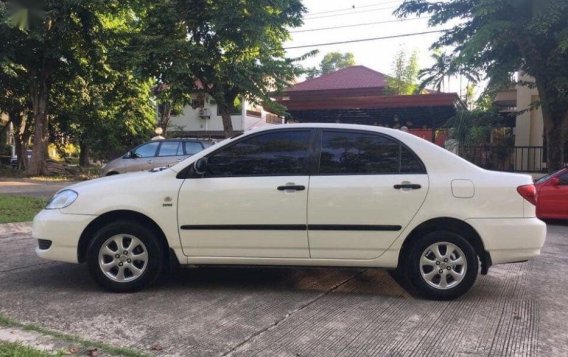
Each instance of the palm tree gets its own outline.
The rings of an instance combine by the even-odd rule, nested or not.
[[[452,56],[445,53],[440,49],[435,49],[431,57],[436,61],[432,67],[420,70],[417,77],[422,80],[419,89],[420,92],[428,86],[434,87],[439,92],[441,92],[444,86],[446,77],[448,78],[455,73]]]
[[[441,49],[435,49],[431,57],[435,60],[434,66],[424,69],[419,72],[418,76],[422,81],[419,88],[419,92],[423,91],[428,86],[433,86],[440,93],[445,87],[447,77],[447,84],[449,88],[450,77],[457,75],[460,77],[460,88],[462,78],[465,78],[469,84],[473,83],[474,84],[479,81],[479,74],[474,70],[459,62],[453,55],[444,53]]]

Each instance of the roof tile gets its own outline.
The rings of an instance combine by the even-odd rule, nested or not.
[[[286,90],[288,92],[310,91],[319,90],[350,89],[359,88],[382,88],[386,87],[387,76],[384,74],[361,65],[357,65],[341,69],[321,76],[313,79],[298,83]]]

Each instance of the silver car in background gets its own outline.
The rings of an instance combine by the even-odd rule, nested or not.
[[[135,171],[144,171],[161,167],[169,167],[202,150],[214,144],[214,141],[206,139],[166,139],[162,140],[154,140],[140,145],[131,150],[121,157],[113,160],[102,167],[101,172],[101,176],[106,176]]]

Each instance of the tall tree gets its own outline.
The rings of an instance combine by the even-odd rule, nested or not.
[[[0,62],[7,63],[18,70],[17,81],[26,85],[27,100],[34,127],[32,156],[27,168],[27,174],[36,175],[44,172],[49,138],[49,127],[57,126],[60,112],[65,106],[53,106],[65,85],[75,85],[79,79],[89,84],[112,82],[112,72],[130,73],[122,67],[114,69],[116,60],[112,58],[116,52],[114,48],[124,42],[124,29],[140,18],[132,14],[131,4],[136,2],[112,0],[95,0],[86,2],[73,0],[45,0],[41,1],[24,1],[19,5],[5,6],[0,18]],[[84,98],[79,91],[76,96],[70,96],[68,90],[65,105],[77,108],[83,105],[87,108],[88,102],[81,104]],[[75,116],[78,125],[83,126],[89,121],[95,123],[93,111],[85,110],[81,116]],[[0,68],[0,76],[9,74],[5,66]],[[138,83],[136,79],[124,77],[120,80],[129,80],[133,83]],[[92,140],[94,130],[84,137]],[[130,18],[130,23],[125,22],[125,18]],[[99,107],[104,107],[107,103],[101,103]],[[82,139],[79,144],[87,142]]]
[[[421,90],[429,86],[433,86],[438,93],[443,91],[447,79],[454,74],[454,68],[452,65],[452,57],[444,52],[440,49],[433,49],[433,52],[431,56],[435,63],[431,67],[420,70],[417,77],[421,80],[420,87]]]
[[[349,52],[344,53],[338,52],[329,52],[324,56],[319,65],[319,68],[313,67],[306,70],[307,75],[307,79],[311,79],[337,70],[355,65],[355,58],[353,53]]]
[[[199,92],[211,95],[219,107],[226,137],[233,134],[231,117],[236,97],[242,97],[254,102],[266,105],[277,112],[284,109],[270,99],[274,92],[284,89],[302,71],[293,59],[286,58],[283,42],[289,38],[289,28],[301,25],[304,8],[299,0],[220,0],[216,1],[200,0],[162,0],[153,3],[146,15],[142,31],[144,38],[137,46],[143,70],[157,78],[158,82],[169,87],[168,97],[175,103],[183,102],[188,103],[191,95]]]
[[[466,66],[485,70],[489,78],[508,80],[515,72],[520,71],[534,78],[534,82],[520,83],[537,87],[539,94],[538,104],[542,108],[546,138],[548,170],[560,169],[565,160],[564,148],[566,127],[568,123],[568,47],[568,2],[563,0],[450,0],[446,2],[422,0],[406,0],[395,12],[400,16],[431,14],[429,25],[436,26],[447,24],[459,19],[460,23],[440,37],[433,47],[451,46],[455,47],[456,60]]]
[[[418,55],[416,51],[414,51],[408,56],[405,50],[401,49],[396,55],[393,61],[393,75],[388,78],[388,91],[394,95],[407,95],[414,94],[418,87],[417,82],[417,78],[419,70],[418,59]]]

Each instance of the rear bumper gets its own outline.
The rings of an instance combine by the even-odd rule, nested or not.
[[[527,260],[540,255],[540,251],[545,242],[546,234],[546,224],[537,218],[516,218],[496,219],[489,218],[485,219],[471,219],[465,220],[480,234],[486,250],[490,254],[492,264],[510,263]]]

